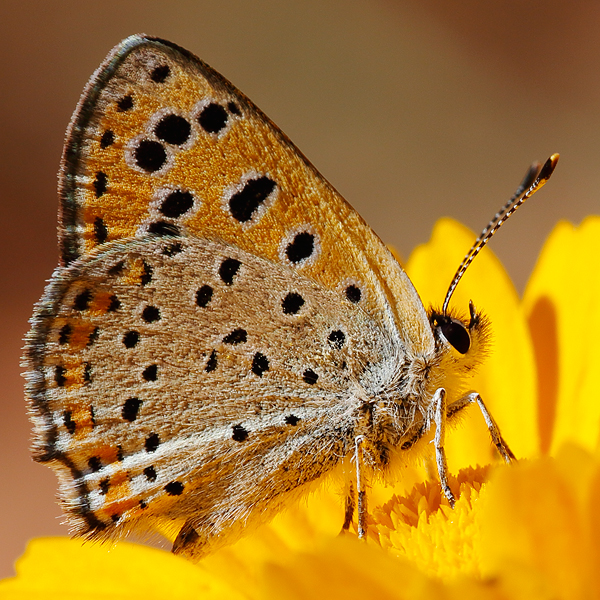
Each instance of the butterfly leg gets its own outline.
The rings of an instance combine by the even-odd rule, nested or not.
[[[498,426],[482,399],[478,393],[469,393],[451,404],[447,408],[447,418],[461,410],[470,404],[477,404],[484,418],[493,443],[502,457],[503,457],[506,463],[510,463],[517,459],[502,436]]]
[[[175,554],[181,555],[191,561],[196,562],[204,556],[206,544],[202,543],[200,536],[189,519],[183,526],[176,538],[173,544],[172,551]]]
[[[358,531],[358,538],[366,538],[367,522],[367,505],[366,482],[366,473],[363,456],[365,440],[364,436],[360,435],[355,438],[355,458],[356,470],[357,492]]]
[[[443,491],[452,509],[455,504],[455,498],[450,488],[448,481],[448,471],[446,455],[444,446],[445,442],[446,422],[447,415],[446,394],[444,388],[439,388],[435,393],[433,400],[434,416],[434,421],[436,428],[434,439],[436,463],[440,482]]]
[[[353,519],[356,506],[356,501],[355,488],[353,482],[350,482],[347,486],[345,505],[345,513],[344,520],[341,533],[346,533],[349,529]]]

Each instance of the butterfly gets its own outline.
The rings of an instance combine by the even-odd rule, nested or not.
[[[87,84],[68,129],[59,178],[59,233],[60,263],[35,310],[25,352],[27,392],[34,429],[33,456],[57,471],[62,506],[76,535],[102,539],[160,526],[173,532],[173,551],[195,561],[269,518],[330,471],[342,469],[348,482],[342,529],[348,529],[357,513],[359,535],[365,535],[366,482],[373,473],[388,474],[407,452],[426,452],[432,439],[443,491],[452,505],[444,448],[445,424],[472,402],[480,406],[497,449],[508,462],[514,457],[478,394],[460,395],[460,382],[480,361],[486,346],[487,320],[471,305],[466,319],[447,309],[426,311],[408,276],[386,246],[280,130],[234,86],[188,51],[161,39],[135,34],[114,48]],[[530,172],[520,191],[538,189],[548,178],[555,161]],[[503,222],[501,213],[490,231]]]

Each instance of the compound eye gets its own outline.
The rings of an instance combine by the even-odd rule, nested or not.
[[[470,335],[464,326],[458,322],[449,320],[439,324],[439,329],[447,341],[461,354],[466,354],[470,347]]]

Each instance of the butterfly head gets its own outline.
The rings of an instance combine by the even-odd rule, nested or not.
[[[477,366],[486,355],[489,337],[489,321],[482,313],[478,311],[472,301],[469,304],[469,316],[461,315],[455,311],[444,312],[434,309],[429,310],[429,319],[437,346],[440,350],[444,349],[449,358],[456,366],[460,366],[466,372],[470,371]]]

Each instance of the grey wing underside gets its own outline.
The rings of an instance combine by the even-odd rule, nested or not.
[[[359,408],[366,398],[375,397],[392,375],[399,359],[389,338],[358,305],[287,268],[218,241],[183,237],[151,237],[109,244],[66,268],[57,270],[37,308],[27,346],[28,392],[35,428],[34,451],[37,461],[50,462],[59,474],[61,499],[76,533],[94,536],[112,535],[128,528],[145,527],[154,519],[190,524],[207,540],[274,509],[303,485],[327,472],[352,451]]]

